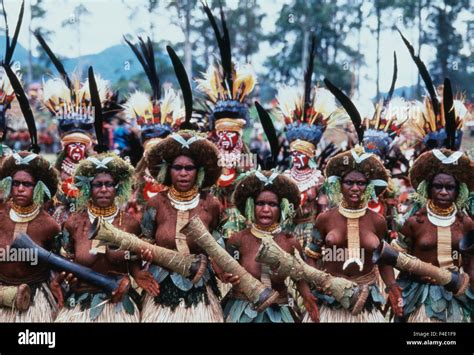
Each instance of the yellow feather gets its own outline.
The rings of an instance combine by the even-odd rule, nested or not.
[[[217,66],[211,65],[205,73],[201,73],[203,77],[195,80],[198,82],[197,89],[201,91],[208,96],[210,101],[215,102],[217,101],[219,90],[218,78],[219,76]]]
[[[161,124],[167,124],[172,125],[178,120],[184,117],[184,111],[182,107],[182,103],[180,98],[174,90],[170,88],[165,91],[164,96],[161,102],[161,111],[160,109],[161,117]]]
[[[136,120],[142,116],[145,121],[149,121],[153,119],[153,104],[151,100],[149,95],[141,91],[137,91],[131,95],[123,106],[126,117],[131,121]]]
[[[325,120],[337,109],[335,98],[327,89],[323,88],[315,88],[313,92],[313,107],[314,111],[322,115]]]
[[[95,75],[95,79],[101,103],[104,104],[110,96],[111,93],[109,81],[102,79],[99,75]],[[78,92],[78,97],[81,101],[84,100],[90,103],[90,95],[89,80],[87,79],[82,85]]]
[[[43,83],[43,90],[42,99],[43,103],[51,112],[56,113],[64,112],[64,110],[68,110],[71,104],[71,94],[69,89],[61,78],[52,78]]]
[[[0,91],[3,91],[6,95],[11,96],[14,92],[9,79],[3,67],[0,66]],[[11,67],[14,73],[20,81],[21,83],[21,78],[22,78],[21,74],[18,68]]]
[[[297,111],[302,114],[302,106],[303,94],[301,89],[299,89],[285,85],[283,85],[278,88],[278,90],[276,98],[278,102],[279,108],[281,113],[286,120],[293,122],[302,118],[303,117],[295,117],[295,112]]]
[[[250,64],[246,64],[241,66],[236,67],[235,78],[233,84],[233,99],[237,100],[242,102],[253,90],[255,86],[256,82],[256,76],[254,70]]]

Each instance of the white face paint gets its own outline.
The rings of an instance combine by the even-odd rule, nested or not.
[[[302,169],[308,166],[309,158],[307,155],[301,152],[295,151],[292,152],[293,165],[298,169]]]
[[[239,138],[239,134],[235,132],[223,131],[218,131],[217,134],[219,139],[218,141],[218,145],[222,148],[226,150],[232,150],[237,144]]]

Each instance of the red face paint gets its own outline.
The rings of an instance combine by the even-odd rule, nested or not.
[[[294,151],[290,154],[292,154],[292,158],[293,164],[297,169],[302,169],[307,167],[310,159],[307,155],[301,152],[295,151]]]
[[[85,155],[86,145],[82,143],[76,142],[77,143],[72,143],[67,145],[66,148],[67,155],[73,162],[77,163],[83,159],[84,159]]]
[[[219,131],[218,133],[217,131],[218,141],[218,146],[223,149],[229,151],[233,149],[237,144],[239,139],[239,134],[235,132],[229,131]]]

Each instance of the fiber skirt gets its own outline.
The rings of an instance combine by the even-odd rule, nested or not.
[[[45,292],[50,292],[47,283],[43,283],[38,287],[37,287],[31,304],[27,311],[21,312],[15,309],[0,307],[0,323],[22,322],[45,323],[53,322],[54,316],[54,312]],[[42,288],[46,288],[46,291]]]
[[[203,300],[196,304],[193,304],[187,307],[184,304],[180,305],[173,309],[170,307],[159,304],[157,304],[152,296],[146,294],[143,302],[141,314],[141,321],[147,323],[161,322],[168,323],[203,323],[216,322],[220,323],[224,321],[222,308],[218,299],[212,290],[210,286],[206,286],[206,288],[208,299],[208,304]]]

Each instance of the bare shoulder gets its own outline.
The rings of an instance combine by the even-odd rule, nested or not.
[[[165,203],[168,198],[167,195],[167,190],[163,191],[161,191],[147,201],[145,209],[149,208],[153,208],[158,209],[161,204],[162,206],[164,202]]]
[[[245,229],[238,232],[233,233],[229,239],[228,242],[232,245],[236,246],[240,246],[242,242],[243,238],[245,238],[246,234],[250,233],[248,229]]]
[[[335,216],[337,212],[337,208],[332,208],[328,210],[324,212],[323,212],[317,216],[316,220],[316,224],[324,223]]]
[[[216,197],[209,191],[204,191],[202,192],[201,193],[201,199],[204,200],[208,208],[213,209],[220,208],[220,203],[217,197]]]
[[[54,235],[52,236],[57,235],[60,231],[60,227],[54,219],[54,218],[49,215],[46,211],[42,210],[38,216],[38,222],[40,223],[41,227],[45,234]]]
[[[65,223],[64,222],[64,227],[70,231],[76,226],[78,225],[78,223],[86,216],[84,216],[86,212],[75,212],[71,214],[70,214]]]
[[[376,227],[386,227],[386,222],[385,218],[378,213],[375,212],[371,210],[367,209],[367,217],[369,217],[373,222]]]

